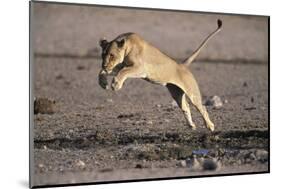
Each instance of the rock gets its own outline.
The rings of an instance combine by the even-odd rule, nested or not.
[[[168,119],[164,119],[164,122],[169,123],[171,121]]]
[[[256,157],[254,153],[252,152],[246,152],[246,154],[244,154],[244,163],[251,163],[256,160]]]
[[[236,162],[237,165],[242,165],[243,161],[242,163],[242,160],[238,159]]]
[[[255,107],[248,107],[244,108],[244,109],[249,111],[254,110],[257,108]]]
[[[36,166],[38,166],[38,170],[42,173],[46,171],[47,171],[47,167],[43,164],[41,163]]]
[[[126,118],[130,118],[134,117],[134,114],[132,113],[130,114],[121,114],[116,117],[119,119]]]
[[[48,149],[46,145],[44,145],[43,148],[45,150],[47,150]]]
[[[247,87],[248,86],[247,82],[244,82],[243,85],[243,87]]]
[[[268,156],[268,151],[264,150],[256,150],[255,153],[256,159],[263,163],[266,162],[268,162],[269,154]]]
[[[46,114],[53,114],[55,112],[55,108],[56,102],[53,100],[51,100],[47,98],[35,98],[34,103],[34,114],[39,114],[37,113]]]
[[[75,164],[76,166],[82,169],[86,168],[85,167],[85,163],[81,160],[77,160]]]
[[[148,121],[146,122],[148,125],[152,125],[153,123],[153,121]]]
[[[187,167],[187,164],[185,160],[181,160],[179,164],[181,167]]]
[[[106,99],[106,102],[111,103],[113,103],[113,100],[111,99]]]
[[[218,161],[216,159],[212,158],[207,158],[209,159],[204,159],[203,163],[202,164],[202,169],[206,171],[212,171],[216,170],[220,167]]]
[[[157,104],[156,106],[157,108],[161,108],[163,106],[161,104]]]
[[[78,65],[77,68],[77,70],[84,70],[85,68],[86,67],[82,65]]]
[[[64,171],[64,167],[63,166],[59,166],[59,171],[62,172]]]
[[[123,122],[121,123],[128,123],[132,121],[130,119],[126,119],[121,121]]]
[[[205,104],[207,106],[213,106],[215,108],[219,108],[223,106],[223,104],[221,98],[218,96],[213,96],[207,100]]]
[[[221,138],[217,135],[215,135],[214,138],[215,141],[217,141]]]
[[[71,162],[73,161],[70,160],[66,161],[67,166],[68,165],[71,165],[73,163]]]
[[[178,107],[177,103],[175,103],[177,102],[173,100],[171,103],[171,106],[175,108],[176,107]]]
[[[69,133],[74,133],[74,131],[75,130],[71,129],[70,128]]]
[[[256,157],[254,153],[250,153],[248,158],[252,160],[256,160]]]
[[[135,168],[142,169],[143,168],[142,164],[136,164]]]
[[[202,169],[202,168],[196,156],[192,156],[191,158],[187,158],[186,161],[186,166],[191,169],[194,170],[198,170]]]
[[[254,103],[254,97],[251,97],[251,102]]]
[[[58,74],[56,77],[57,80],[60,80],[64,78],[65,77],[61,74]]]
[[[54,138],[55,136],[54,132],[50,130],[48,130],[47,133],[47,138]]]
[[[42,163],[38,164],[39,169],[40,168],[44,168],[45,167],[44,164],[40,164]]]

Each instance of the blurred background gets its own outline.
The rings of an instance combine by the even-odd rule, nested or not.
[[[237,61],[250,62],[254,61],[261,62],[266,62],[268,57],[268,18],[266,17],[213,14],[209,14],[186,12],[178,12],[123,8],[84,6],[67,5],[58,4],[34,3],[34,20],[33,24],[34,32],[34,49],[36,54],[42,55],[95,56],[99,56],[100,50],[98,46],[98,42],[100,38],[104,37],[110,40],[125,32],[135,32],[167,54],[176,59],[184,59],[200,44],[205,37],[217,27],[216,21],[219,17],[223,22],[223,29],[221,33],[214,38],[202,52],[197,60],[218,61]]]

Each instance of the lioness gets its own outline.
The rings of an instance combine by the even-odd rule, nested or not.
[[[198,48],[194,51],[190,57],[184,60],[183,64],[179,64],[143,39],[138,35],[134,33],[128,33],[122,34],[110,42],[104,39],[100,40],[99,43],[102,49],[102,68],[99,74],[99,83],[102,88],[107,89],[109,88],[107,81],[107,75],[111,75],[115,76],[112,81],[111,86],[112,90],[116,91],[122,88],[124,81],[128,78],[141,78],[154,83],[160,84],[167,87],[171,95],[183,112],[189,126],[194,130],[197,128],[192,120],[190,109],[186,97],[197,109],[200,112],[204,119],[206,127],[213,131],[214,129],[214,125],[210,119],[205,107],[202,104],[201,96],[198,85],[194,77],[188,67],[198,55],[201,50],[211,38],[221,30],[222,24],[222,20],[217,20],[218,28],[207,37]]]

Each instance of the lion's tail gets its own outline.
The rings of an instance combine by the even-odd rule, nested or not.
[[[184,61],[183,63],[188,65],[186,66],[189,66],[199,54],[203,47],[205,47],[205,46],[210,39],[214,36],[221,30],[222,26],[222,22],[219,18],[217,21],[218,28],[207,37],[202,43],[192,54],[192,55],[185,60]]]

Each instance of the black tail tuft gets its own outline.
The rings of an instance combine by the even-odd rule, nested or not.
[[[217,20],[218,28],[221,28],[222,26],[222,21],[219,19]]]

